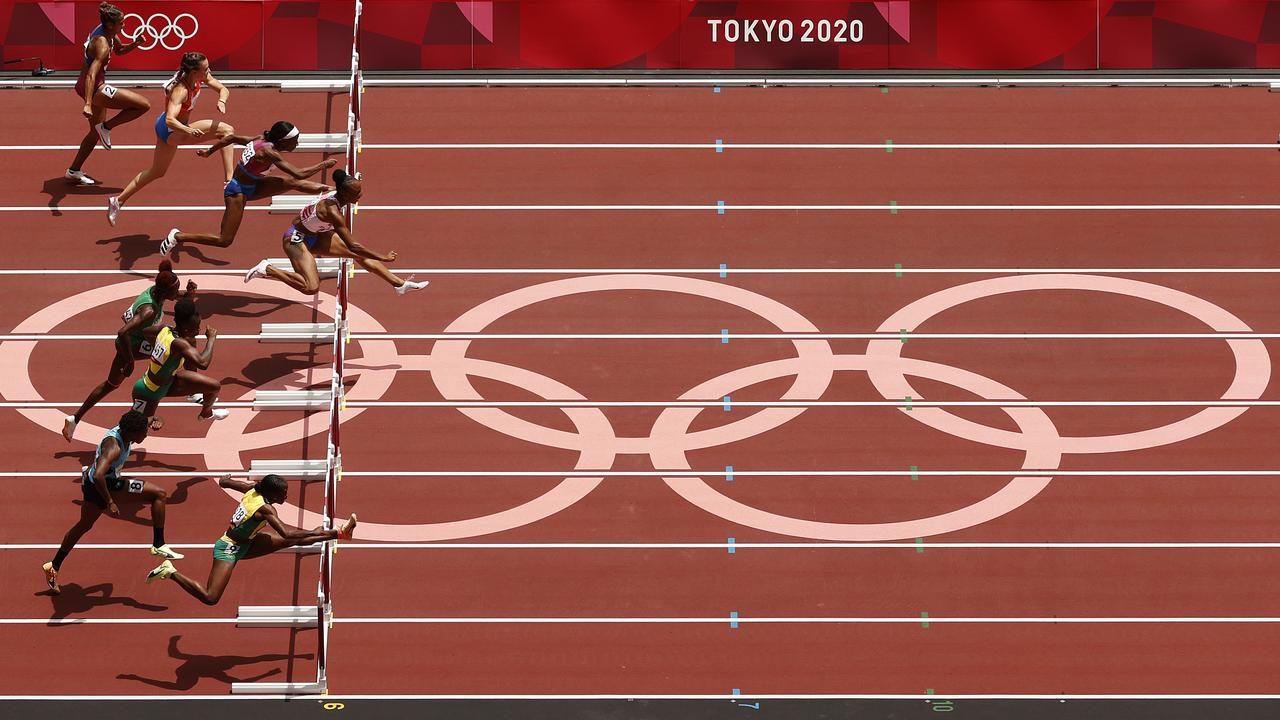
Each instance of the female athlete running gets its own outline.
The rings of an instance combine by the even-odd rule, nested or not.
[[[190,113],[205,83],[220,93],[216,108],[224,115],[230,92],[210,73],[208,59],[199,52],[189,52],[183,55],[179,69],[164,87],[166,94],[166,108],[155,123],[156,143],[151,167],[138,173],[118,196],[109,198],[108,221],[114,227],[120,210],[134,194],[150,183],[166,174],[180,145],[201,143],[212,138],[222,139],[233,133],[235,128],[224,122],[212,119],[190,122]],[[224,182],[232,180],[234,159],[231,147],[226,145],[222,150],[224,169]]]
[[[219,234],[183,233],[174,227],[160,246],[160,253],[167,256],[180,243],[191,243],[225,248],[232,245],[242,220],[245,206],[248,201],[268,198],[291,191],[318,194],[329,190],[326,186],[306,179],[337,164],[336,160],[328,159],[314,165],[300,169],[285,161],[281,154],[294,151],[298,145],[300,133],[294,125],[285,121],[279,121],[257,138],[231,134],[209,147],[196,152],[202,157],[208,157],[227,145],[236,144],[245,146],[231,180],[223,189],[225,209]],[[289,177],[268,176],[273,167],[278,168]]]

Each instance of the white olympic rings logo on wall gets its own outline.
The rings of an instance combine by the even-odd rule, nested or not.
[[[135,40],[145,32],[149,39],[136,47],[140,50],[150,50],[158,45],[167,50],[174,51],[180,49],[187,40],[195,36],[199,29],[198,20],[190,13],[181,13],[171,19],[163,13],[152,14],[144,21],[141,15],[134,13],[127,13],[124,18],[120,33],[131,42]],[[132,31],[126,27],[132,17],[138,24]],[[190,22],[190,31],[183,27],[184,18]],[[170,37],[177,37],[176,43],[170,44]]]

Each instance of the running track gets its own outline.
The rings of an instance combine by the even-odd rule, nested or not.
[[[533,303],[476,330],[498,333],[700,333],[708,339],[477,340],[467,354],[548,377],[593,401],[664,403],[732,370],[797,356],[792,340],[733,338],[779,328],[731,302],[638,286],[675,282],[735,288],[792,310],[822,333],[870,333],[913,301],[965,284],[1014,274],[912,273],[913,268],[1275,268],[1274,210],[889,210],[914,205],[1264,205],[1274,202],[1278,158],[1272,149],[887,149],[909,143],[1264,143],[1274,100],[1257,89],[840,89],[494,89],[370,90],[366,96],[365,202],[356,235],[412,268],[719,268],[678,282],[627,275],[599,282],[614,287]],[[610,476],[580,502],[535,523],[450,543],[706,543],[702,548],[344,547],[337,557],[330,688],[333,693],[484,694],[870,694],[875,693],[1280,694],[1279,632],[1274,548],[944,548],[933,543],[1273,543],[1277,476],[1221,473],[1280,469],[1271,431],[1280,408],[1260,404],[1211,431],[1149,449],[1061,456],[1058,469],[1104,473],[1061,476],[1011,512],[954,533],[892,536],[902,547],[735,547],[813,541],[732,523],[683,500],[659,476]],[[241,566],[220,606],[205,609],[169,585],[145,586],[147,518],[100,522],[85,542],[134,548],[78,548],[64,565],[62,597],[41,594],[37,567],[78,512],[74,474],[98,438],[84,426],[72,445],[37,424],[67,410],[3,407],[3,449],[14,472],[0,517],[0,569],[12,580],[0,606],[15,653],[0,662],[0,695],[225,693],[230,679],[307,680],[314,672],[315,632],[233,628],[235,606],[313,602],[315,559],[281,555]],[[688,463],[718,492],[767,512],[826,523],[883,523],[944,514],[997,492],[1010,477],[929,476],[929,470],[1014,471],[1033,461],[1021,450],[982,444],[924,426],[917,408],[812,407],[774,430],[688,452]],[[907,339],[891,324],[879,347],[981,375],[1032,401],[1107,401],[1113,406],[949,409],[1012,435],[1049,417],[1061,436],[1116,435],[1159,427],[1205,410],[1134,403],[1219,400],[1235,377],[1232,349],[1223,339]],[[562,477],[429,477],[400,471],[514,472],[595,469],[575,452],[507,436],[446,407],[360,407],[353,387],[343,437],[345,469],[339,508],[372,523],[411,525],[467,520],[521,505],[560,484]],[[0,212],[8,269],[154,270],[153,246],[169,227],[217,227],[219,210],[125,210],[117,229],[78,207],[105,205],[106,191],[71,191],[57,180],[71,151],[5,150],[0,170],[7,206],[46,209]],[[168,425],[134,464],[174,490],[167,538],[196,546],[178,566],[198,578],[233,502],[208,479],[258,458],[323,457],[324,418],[236,408],[229,422],[281,441],[240,451],[194,421],[194,408],[167,405]],[[1186,312],[1131,295],[1077,289],[1006,292],[955,306],[911,330],[940,333],[1211,333]],[[318,322],[332,305],[329,295],[312,306],[270,284],[241,285],[235,275],[263,256],[278,256],[283,216],[250,211],[233,249],[179,254],[179,271],[203,270],[201,308],[223,335],[256,335],[261,322]],[[353,281],[354,333],[439,333],[491,298],[582,274],[431,273],[428,291],[402,299],[367,274]],[[3,333],[110,334],[131,287],[128,274],[1,274]],[[36,389],[4,391],[4,401],[77,403],[107,367],[108,340],[0,343],[2,372]],[[223,338],[212,368],[233,401],[258,388],[327,383],[328,349]],[[1252,333],[1277,332],[1273,273],[1106,273],[1177,290],[1227,311]],[[433,381],[433,339],[360,339],[352,342],[353,365],[391,383],[375,401],[449,401]],[[33,145],[70,145],[82,133],[67,92],[6,92],[3,137]],[[310,132],[326,130],[342,99],[238,89],[229,118],[249,134],[284,116]],[[136,197],[137,207],[220,206],[216,163],[183,152],[170,175]],[[569,435],[605,416],[618,437],[645,437],[665,411],[654,406],[561,412],[539,406],[511,412]],[[715,143],[729,149],[378,149],[388,143]],[[96,151],[85,169],[117,189],[150,158],[147,150]],[[708,205],[706,210],[379,210],[376,206],[583,205]],[[707,401],[778,401],[797,380],[787,375],[705,395]],[[884,401],[864,372],[837,371],[821,401]],[[95,291],[112,296],[32,331],[30,317],[51,304]],[[980,389],[913,377],[917,400],[978,401]],[[887,143],[883,150],[734,149],[752,141]],[[694,432],[780,409],[713,406],[691,418]],[[538,393],[480,377],[474,387],[489,401],[539,401]],[[749,471],[879,470],[883,477],[756,477]],[[735,268],[885,268],[876,274],[734,273]],[[881,210],[733,210],[760,204],[887,206]],[[1241,370],[1263,386],[1249,400],[1280,401],[1265,379],[1267,361]],[[643,453],[602,465],[614,472],[654,471]],[[142,120],[114,133],[119,146],[150,142]],[[1149,622],[1013,622],[1025,618],[1168,618]],[[293,499],[317,511],[320,486],[293,483]],[[865,353],[867,340],[830,340],[835,355]],[[1231,340],[1266,360],[1277,340]],[[123,408],[100,407],[88,420],[107,427]],[[618,619],[608,624],[527,622],[535,618]],[[437,540],[429,530],[404,530],[402,541]],[[67,111],[50,118],[36,111],[61,99]]]

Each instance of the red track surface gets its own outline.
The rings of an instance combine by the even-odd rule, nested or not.
[[[728,617],[1274,617],[1278,590],[1273,550],[725,549],[349,549],[338,554],[330,686],[335,693],[1280,693],[1280,629],[1274,624],[728,624]],[[356,233],[374,247],[400,250],[402,266],[419,267],[1257,267],[1277,266],[1269,212],[364,212]],[[1048,151],[366,150],[367,204],[735,203],[1273,203],[1275,155],[1260,150]],[[366,142],[1257,142],[1268,137],[1269,95],[1256,90],[372,90],[366,95]],[[0,694],[225,693],[228,679],[307,680],[313,671],[314,632],[235,629],[231,624],[6,626],[20,652],[0,661]],[[1274,505],[1280,500],[1274,477],[1060,477],[1022,508],[980,525],[928,540],[998,542],[1274,541]],[[993,378],[1031,400],[1215,400],[1233,378],[1232,357],[1223,340],[910,340],[903,351]],[[0,551],[0,573],[17,580],[0,603],[5,618],[230,618],[237,604],[306,604],[314,591],[314,559],[271,557],[239,567],[225,599],[215,608],[202,607],[169,585],[144,586],[145,550],[77,550],[63,567],[66,592],[55,600],[39,592],[38,567],[52,550]],[[815,408],[770,433],[688,454],[693,468],[723,470],[922,469],[1017,470],[1024,453],[965,441],[888,408]],[[472,343],[469,355],[531,369],[596,400],[667,401],[728,370],[795,355],[793,344],[777,340],[491,340]],[[369,408],[343,426],[344,464],[348,471],[573,469],[578,453],[535,445],[481,427],[451,408]],[[684,501],[656,477],[610,478],[576,505],[530,526],[461,541],[530,542],[786,542],[799,540],[729,523]],[[740,501],[772,512],[831,522],[885,522],[946,512],[991,494],[1008,478],[738,478],[706,481]],[[125,211],[118,228],[96,212],[0,212],[0,230],[32,251],[10,252],[7,268],[152,269],[154,242],[170,227],[217,227],[218,212]],[[488,327],[493,333],[772,333],[762,318],[714,300],[640,290],[574,295],[522,309]],[[1206,332],[1204,324],[1168,307],[1130,297],[1075,291],[1008,294],[955,307],[918,328],[920,332]],[[898,308],[976,275],[732,275],[725,281],[789,305],[824,332],[872,332]],[[533,499],[559,478],[350,477],[341,484],[340,511],[381,523],[441,522],[492,513]],[[1151,451],[1063,456],[1062,470],[1274,469],[1276,408],[1254,407],[1221,429]],[[391,332],[438,333],[481,302],[562,275],[434,275],[428,292],[400,299],[370,275],[356,276],[351,301]],[[56,543],[79,512],[74,478],[5,478],[11,500],[0,509],[0,545]],[[233,400],[292,372],[320,368],[320,384],[329,351],[220,340],[212,370]],[[47,399],[76,404],[107,368],[107,342],[39,342],[29,366],[33,386]],[[1275,331],[1271,275],[1140,275],[1226,308],[1255,331]],[[7,152],[0,167],[9,205],[104,205],[106,193],[69,191],[58,177],[71,152]],[[131,466],[193,475],[247,466],[250,459],[324,456],[322,418],[309,438],[244,452],[237,467],[207,467],[193,409],[173,405],[163,437],[191,437],[191,455],[142,454]],[[1,448],[15,471],[73,472],[91,452],[4,408]],[[135,279],[110,275],[1,276],[0,330],[83,290]],[[178,491],[168,513],[170,543],[211,543],[232,508],[231,500],[210,482],[159,481]],[[309,322],[312,307],[249,293],[209,290],[200,302],[222,334],[254,334],[262,322]],[[1100,435],[1152,428],[1191,414],[1190,408],[1050,407],[1047,412],[1063,435]],[[243,132],[285,116],[308,131],[331,130],[318,97],[236,90],[230,118]],[[49,118],[35,111],[63,95],[9,92],[3,135],[34,145],[77,142],[82,127],[68,111]],[[181,153],[171,174],[139,194],[134,205],[218,205],[216,164]],[[725,624],[342,624],[344,617],[726,617]],[[279,253],[283,217],[249,212],[234,248],[179,256],[181,272],[208,258],[233,270]],[[120,188],[149,159],[149,152],[98,150],[85,168]],[[130,522],[102,519],[85,543],[147,541],[147,511]],[[62,321],[52,333],[111,333],[119,300]],[[384,400],[442,400],[427,372],[399,372]],[[879,400],[864,373],[840,373],[822,400]],[[647,434],[659,409],[606,409],[621,437]],[[792,383],[787,377],[733,392],[734,400],[774,400]],[[528,391],[485,380],[475,382],[485,399],[536,400]],[[1014,431],[1009,415],[991,407],[960,410],[958,415]],[[937,382],[917,381],[924,397],[973,400],[973,395]],[[117,145],[148,143],[150,130],[142,120],[113,134]],[[566,416],[546,408],[515,413],[570,432]],[[208,550],[191,550],[180,568],[202,578]],[[432,341],[395,340],[399,355],[428,355]],[[263,414],[251,430],[298,421],[300,413]],[[644,456],[624,456],[612,468],[651,470]],[[737,418],[703,410],[696,430]],[[292,488],[316,511],[320,485]],[[108,426],[121,410],[100,407],[88,421]],[[862,352],[866,341],[832,341],[837,353]],[[353,341],[351,359],[358,366],[368,346]],[[171,657],[170,638],[179,634],[182,657]]]

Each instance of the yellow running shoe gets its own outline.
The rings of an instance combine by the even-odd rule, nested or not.
[[[52,562],[46,562],[42,567],[47,585],[51,593],[55,595],[60,594],[60,586],[57,580],[57,570],[54,569]]]
[[[150,548],[150,554],[157,556],[163,557],[169,560],[180,560],[185,558],[185,556],[175,551],[167,544],[157,547],[154,546]]]
[[[176,569],[169,560],[165,560],[162,564],[148,573],[146,580],[146,584],[151,584],[154,580],[161,579],[167,579],[176,572]]]

